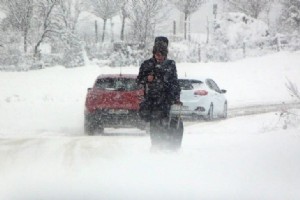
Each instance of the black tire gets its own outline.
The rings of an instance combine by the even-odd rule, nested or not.
[[[224,106],[222,118],[225,119],[227,118],[228,114],[228,106],[226,101],[224,104]]]
[[[213,107],[213,103],[212,105],[211,103],[210,108],[208,112],[208,116],[207,114],[206,119],[208,121],[212,121],[213,119],[213,114],[214,116],[213,109],[214,111]]]
[[[103,125],[98,125],[96,128],[96,133],[101,134],[105,133],[104,132],[104,128]]]
[[[88,135],[94,135],[94,133],[96,129],[95,123],[91,117],[85,115],[84,120],[84,133]]]
[[[104,128],[102,124],[98,121],[95,118],[95,117],[89,115],[85,115],[84,120],[84,130],[85,134],[90,135],[95,135],[96,132],[102,134],[104,132]]]
[[[180,148],[181,146],[183,135],[184,130],[183,123],[182,119],[175,117],[177,118],[172,118],[170,126],[169,135],[170,133],[170,147],[175,150]]]

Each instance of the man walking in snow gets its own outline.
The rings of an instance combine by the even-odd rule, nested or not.
[[[177,71],[175,61],[167,59],[168,49],[168,39],[165,37],[156,37],[153,49],[153,57],[143,62],[140,67],[139,72],[137,79],[138,84],[143,85],[145,90],[144,99],[140,106],[140,115],[145,121],[149,121],[152,118],[158,119],[167,118],[169,114],[170,110],[172,104],[176,104],[180,103],[180,87],[178,82]]]

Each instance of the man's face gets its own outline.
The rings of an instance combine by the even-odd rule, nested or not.
[[[165,59],[165,55],[164,57],[160,52],[158,52],[154,54],[155,60],[156,58],[157,63],[161,64]]]

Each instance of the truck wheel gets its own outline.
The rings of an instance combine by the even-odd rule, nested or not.
[[[96,124],[93,118],[89,116],[86,116],[85,114],[84,121],[84,130],[85,134],[90,135],[94,135],[96,128]]]

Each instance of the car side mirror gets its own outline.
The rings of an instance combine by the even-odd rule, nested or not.
[[[221,92],[223,94],[224,94],[228,91],[223,89],[222,89]]]

